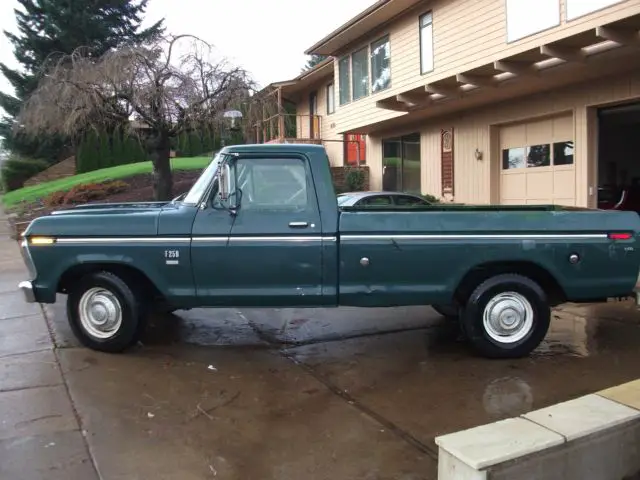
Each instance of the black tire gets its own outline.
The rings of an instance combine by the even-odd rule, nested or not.
[[[501,274],[486,280],[475,289],[467,301],[460,318],[461,327],[470,343],[477,352],[486,358],[519,358],[527,356],[540,344],[546,335],[550,325],[551,309],[548,303],[546,294],[539,284],[527,277],[515,274]],[[527,321],[521,331],[521,338],[516,337],[510,342],[496,340],[497,330],[493,328],[493,338],[491,323],[486,327],[483,317],[485,309],[491,300],[497,296],[508,292],[514,292],[526,300],[531,311],[531,322],[527,329]]]
[[[88,274],[81,279],[70,291],[67,300],[67,315],[70,326],[74,334],[83,345],[94,350],[111,353],[120,353],[135,344],[144,330],[145,316],[139,297],[130,285],[120,277],[110,272],[102,271]],[[116,299],[121,311],[121,323],[111,332],[105,332],[106,338],[101,338],[93,334],[83,323],[80,312],[80,308],[83,296],[95,288],[105,290]],[[87,319],[84,323],[90,323]]]
[[[437,313],[446,318],[450,320],[458,320],[459,316],[459,310],[456,306],[450,305],[430,305],[432,309],[434,309]]]

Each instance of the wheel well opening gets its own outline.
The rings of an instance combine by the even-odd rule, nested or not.
[[[88,263],[74,266],[67,270],[61,277],[57,286],[57,293],[68,294],[70,288],[84,276],[90,273],[101,271],[106,271],[116,275],[133,287],[139,290],[141,295],[145,298],[162,298],[162,295],[155,285],[144,273],[137,269],[128,265],[108,263]]]
[[[463,278],[460,282],[454,294],[456,301],[462,305],[465,303],[475,288],[481,283],[493,276],[504,274],[517,274],[525,276],[538,283],[545,292],[551,306],[556,306],[566,301],[566,294],[554,276],[546,269],[532,262],[520,261],[514,262],[492,262],[479,265],[471,269]]]

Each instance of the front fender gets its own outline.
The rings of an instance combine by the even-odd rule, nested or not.
[[[134,245],[80,245],[74,246],[66,245],[30,246],[31,256],[36,269],[36,274],[33,284],[37,300],[42,303],[54,303],[63,275],[71,269],[80,266],[96,265],[103,269],[109,265],[125,266],[136,270],[144,275],[151,281],[162,296],[168,300],[179,302],[195,295],[189,252],[190,244],[182,242],[178,245],[166,244]],[[164,255],[167,249],[182,251],[179,263],[167,262]]]

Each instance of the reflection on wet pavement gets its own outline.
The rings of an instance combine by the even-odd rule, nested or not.
[[[626,302],[602,306],[567,305],[554,311],[552,326],[543,344],[530,357],[516,360],[488,360],[475,356],[459,337],[458,327],[426,307],[406,309],[234,310],[195,310],[151,318],[150,330],[139,347],[123,355],[104,355],[81,348],[63,348],[61,356],[72,393],[103,477],[175,478],[208,478],[214,470],[223,478],[354,478],[435,479],[435,436],[520,414],[640,377],[640,314]],[[64,307],[56,305],[49,312],[57,344],[62,347],[77,347],[64,320]]]

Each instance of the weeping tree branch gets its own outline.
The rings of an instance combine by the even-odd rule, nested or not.
[[[171,139],[188,130],[219,126],[224,110],[248,102],[254,84],[247,72],[221,58],[213,58],[213,47],[193,35],[179,35],[149,44],[124,47],[97,58],[89,56],[86,49],[79,49],[68,55],[57,57],[48,64],[46,72],[34,93],[25,101],[17,123],[22,133],[33,135],[59,133],[76,136],[91,128],[99,129],[117,124],[131,127],[133,120],[143,121],[146,131],[144,141],[153,159],[155,195],[158,200],[170,199],[172,184],[169,157]]]

